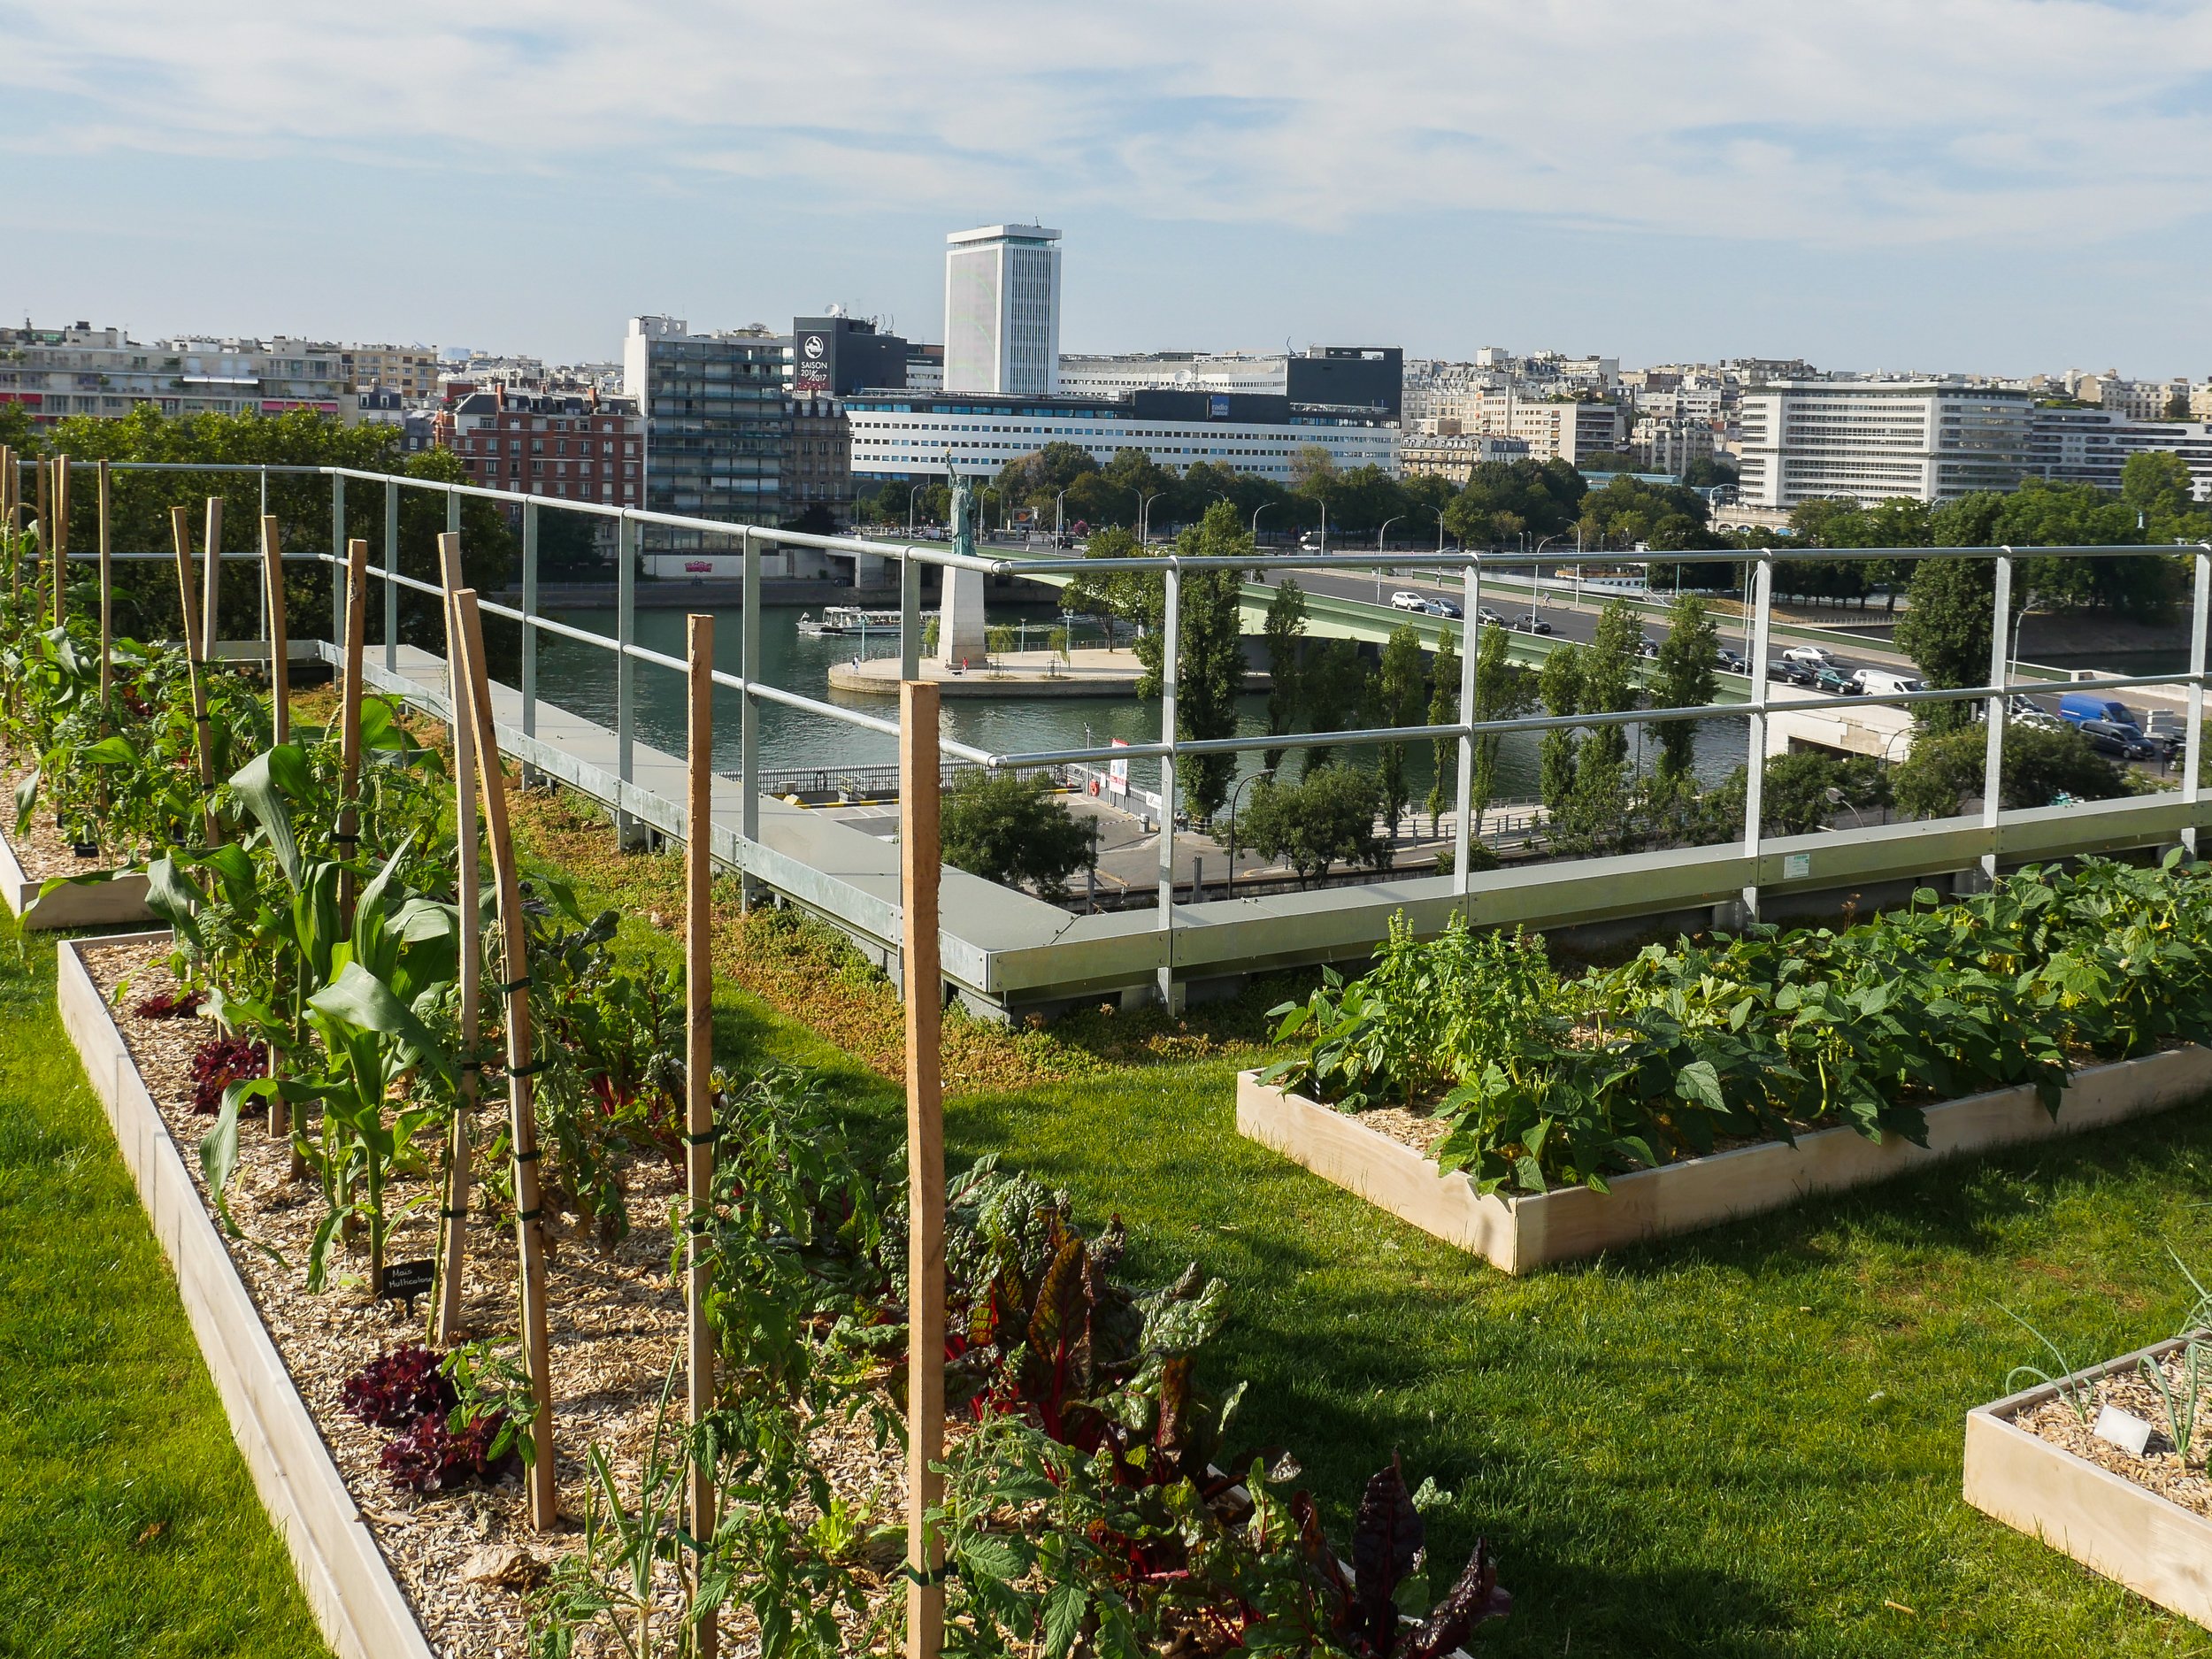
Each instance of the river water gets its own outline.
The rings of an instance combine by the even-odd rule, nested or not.
[[[944,735],[992,752],[1010,753],[1102,745],[1118,737],[1135,743],[1159,740],[1158,704],[1129,698],[1026,698],[1017,695],[1001,699],[948,699],[942,703]],[[761,618],[762,680],[799,694],[887,718],[895,718],[895,700],[831,691],[826,680],[831,665],[856,656],[860,642],[851,637],[807,637],[797,630],[801,607],[771,605]],[[760,712],[760,752],[764,772],[895,763],[895,738],[765,703]],[[539,687],[541,697],[611,727],[615,718],[615,662],[611,653],[557,636],[541,635]],[[687,705],[680,675],[649,664],[636,667],[638,736],[641,741],[674,754],[683,750]],[[1538,734],[1509,733],[1502,744],[1496,798],[1501,802],[1533,799],[1538,792]],[[1740,718],[1703,723],[1696,752],[1699,775],[1714,781],[1743,761],[1746,735]],[[636,614],[636,643],[673,657],[685,655],[685,613],[676,609],[641,609]],[[718,687],[715,712],[717,767],[730,772],[738,769],[740,699],[735,692]],[[716,611],[716,666],[733,674],[740,667],[741,611]],[[617,614],[611,607],[553,612],[559,622],[612,637]],[[1429,744],[1412,744],[1408,760],[1417,801],[1426,795],[1432,778]],[[1265,733],[1265,696],[1248,695],[1240,701],[1239,734]],[[1156,763],[1133,761],[1132,781],[1139,787],[1157,787]],[[895,653],[895,634],[868,641],[870,657]],[[1256,751],[1240,758],[1240,776],[1258,770],[1263,758]],[[1033,609],[992,620],[1037,624]]]

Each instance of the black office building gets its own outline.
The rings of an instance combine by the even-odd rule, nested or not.
[[[905,388],[909,342],[898,336],[879,332],[873,321],[839,316],[795,319],[792,336],[794,394],[802,396],[843,396],[860,389],[895,389]]]

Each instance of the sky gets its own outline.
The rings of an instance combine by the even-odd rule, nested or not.
[[[941,339],[943,234],[973,224],[1036,220],[1064,231],[1063,349],[1097,351],[1394,342],[1412,355],[1464,357],[1484,344],[1617,355],[1628,366],[1735,356],[1801,357],[1824,368],[2212,375],[2212,4],[2162,0],[1189,0],[1047,1],[383,0],[0,0],[0,319],[126,326],[137,336],[277,333],[524,352],[558,361],[614,358],[628,315],[670,312],[703,329],[788,321],[834,302],[921,340]]]

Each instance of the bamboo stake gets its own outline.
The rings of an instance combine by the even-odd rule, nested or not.
[[[100,695],[104,709],[111,694],[112,605],[111,532],[111,463],[104,457],[97,465],[97,533],[100,677]]]
[[[54,503],[55,519],[50,542],[53,626],[64,626],[65,611],[66,556],[69,526],[71,468],[68,456],[65,454],[55,457]]]
[[[449,1138],[446,1193],[441,1213],[439,1290],[433,1338],[438,1346],[450,1346],[460,1329],[470,1191],[473,1118],[479,1102],[481,1061],[478,1052],[482,941],[475,740],[459,650],[459,626],[454,596],[463,583],[458,534],[446,534],[438,538],[448,634],[449,687],[456,791],[457,890],[460,925],[459,1023],[463,1037],[459,1102]]]
[[[279,520],[274,515],[264,515],[261,521],[266,604],[270,632],[272,710],[274,741],[280,744],[289,741],[288,678],[288,643]]]
[[[19,603],[19,550],[14,542],[20,531],[20,489],[19,458],[11,446],[0,445],[0,525],[4,525],[9,544],[7,551],[10,602],[12,611]]]
[[[203,647],[196,620],[189,509],[177,505],[171,510],[191,695],[196,726],[196,745],[200,780],[204,794],[204,828],[207,845],[216,845],[218,838],[213,803],[214,772]]]
[[[42,460],[34,460],[34,476],[35,494],[35,518],[34,525],[34,565],[32,578],[35,584],[42,580],[50,534],[50,474],[47,464]],[[34,599],[41,611],[42,622],[43,596],[42,593]]]
[[[689,1225],[687,1296],[688,1361],[687,1421],[695,1429],[713,1409],[715,1387],[714,1347],[705,1308],[711,1277],[703,1240],[711,1210],[714,1168],[711,1004],[712,978],[711,838],[714,618],[710,613],[688,616],[687,800],[685,833],[687,891],[686,949],[686,1156]],[[692,1535],[704,1540],[715,1532],[716,1505],[713,1466],[702,1457],[691,1463],[690,1524]],[[711,1615],[697,1626],[694,1643],[697,1659],[717,1659],[718,1621]]]
[[[909,1432],[906,1659],[937,1659],[943,1642],[942,1543],[926,1524],[926,1514],[941,1499],[942,1479],[933,1467],[943,1456],[945,1335],[944,1170],[940,1064],[942,1001],[939,954],[940,818],[939,688],[931,681],[905,680],[901,688],[901,849],[910,1226]]]
[[[465,588],[456,595],[461,646],[477,749],[477,768],[495,882],[503,947],[506,1045],[518,1254],[521,1270],[521,1333],[533,1389],[534,1456],[527,1474],[533,1525],[546,1531],[558,1524],[543,1257],[542,1198],[536,1168],[538,1153],[530,1079],[532,1041],[526,936],[483,647],[477,594]]]
[[[360,762],[359,723],[362,690],[368,542],[357,537],[348,541],[345,630],[341,691],[341,733],[342,753],[341,805],[334,836],[342,861],[340,879],[341,922],[349,933],[354,914],[357,881],[352,864],[358,840],[357,796]]]
[[[205,557],[203,567],[203,613],[200,631],[203,643],[203,663],[212,665],[219,634],[220,574],[223,518],[223,497],[209,496],[206,502]]]

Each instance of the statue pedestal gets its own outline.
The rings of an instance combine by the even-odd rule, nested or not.
[[[985,572],[976,570],[948,568],[942,572],[942,594],[938,637],[938,660],[949,667],[965,663],[979,668],[987,656],[985,613]]]

